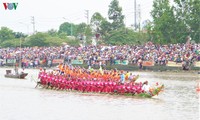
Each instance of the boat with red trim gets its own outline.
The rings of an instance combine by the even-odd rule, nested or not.
[[[154,86],[148,91],[143,90],[142,88],[144,84],[141,82],[137,83],[135,82],[131,82],[122,84],[122,83],[116,81],[106,80],[98,80],[90,79],[92,80],[87,80],[83,78],[78,78],[70,76],[58,75],[49,74],[45,72],[39,74],[39,83],[38,81],[36,87],[40,86],[40,87],[48,89],[62,90],[71,91],[75,91],[83,93],[99,93],[116,95],[135,96],[141,97],[150,98],[159,94],[164,89],[164,85],[158,85],[158,83]]]

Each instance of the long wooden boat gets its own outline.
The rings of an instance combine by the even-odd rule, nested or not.
[[[6,74],[4,76],[8,78],[12,78],[25,79],[25,78],[28,74],[29,73],[24,73],[24,72],[17,74],[13,74],[9,71],[11,70],[6,70]]]
[[[130,96],[134,97],[147,98],[151,98],[155,96],[159,96],[157,95],[160,94],[161,90],[162,92],[164,88],[164,85],[161,85],[155,89],[151,92],[147,93],[147,92],[136,93],[132,94],[134,93],[128,93],[120,94],[116,92],[112,93],[108,93],[98,92],[97,94],[103,94],[116,95],[120,95],[127,96],[132,97]],[[43,85],[39,82],[38,82],[35,88],[39,87],[45,89],[49,89],[53,90],[51,89],[58,90],[64,90],[70,92],[78,92],[84,94],[89,94],[93,93],[96,94],[95,92],[84,92],[76,90],[72,90],[60,89],[50,87],[47,85]]]
[[[156,96],[164,89],[164,85],[163,84],[161,85],[152,86],[152,89],[148,92],[143,91],[141,88],[142,88],[142,84],[134,85],[131,86],[124,84],[123,85],[113,82],[112,81],[110,85],[109,82],[87,81],[68,80],[52,80],[48,79],[51,77],[44,77],[46,78],[41,78],[40,81],[37,82],[36,88],[39,87],[47,89],[61,90],[78,92],[83,93],[92,93],[107,94],[116,95],[131,96],[142,97],[146,98],[150,98],[154,96]]]

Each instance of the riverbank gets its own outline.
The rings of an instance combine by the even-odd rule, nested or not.
[[[116,68],[117,70],[132,71],[145,71],[149,72],[147,71],[160,72],[168,72],[166,71],[173,72],[198,72],[200,71],[200,67],[196,67],[192,66],[191,65],[190,70],[182,70],[182,67],[175,67],[160,65],[150,66],[146,67],[148,66],[143,66],[141,70],[139,67],[140,66],[134,65],[108,65],[102,68],[108,70],[114,69]],[[44,67],[48,69],[53,68],[54,68],[59,64],[55,64],[50,67],[49,67],[45,65],[41,65],[35,68],[26,68],[29,69],[36,69],[41,67],[44,68]],[[89,67],[85,64],[81,64],[79,65],[75,65],[73,66],[78,66],[83,67],[87,69]],[[6,68],[11,68],[14,66],[8,65],[4,66],[1,66],[0,69],[1,67]],[[99,67],[97,66],[92,67],[95,69],[99,69]]]
[[[175,72],[196,72],[200,71],[200,67],[196,67],[192,66],[191,65],[190,70],[183,70],[182,67],[178,67],[164,66],[159,65],[151,66],[143,66],[141,70],[139,67],[140,66],[134,65],[108,65],[102,68],[108,70],[114,69],[116,68],[117,70],[132,71],[147,71],[162,72],[168,72],[166,71]],[[85,64],[80,64],[82,65],[73,65],[75,66],[79,66],[83,67],[87,69],[89,67]],[[95,66],[92,68],[96,69],[99,69],[99,66]]]

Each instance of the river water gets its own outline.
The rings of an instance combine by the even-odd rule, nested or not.
[[[30,73],[25,80],[6,78],[5,79],[4,75],[6,68],[0,68],[0,120],[200,120],[199,111],[199,97],[200,93],[197,93],[196,90],[197,82],[200,81],[200,77],[197,73],[185,72],[180,73],[172,72],[133,72],[140,75],[139,81],[143,81],[148,80],[150,84],[154,84],[157,82],[164,84],[165,88],[163,92],[154,98],[137,98],[133,97],[117,96],[97,94],[87,94],[63,91],[47,90],[39,88],[36,89],[34,88],[36,84],[33,79],[37,79],[38,70],[34,69],[27,69],[24,71]]]

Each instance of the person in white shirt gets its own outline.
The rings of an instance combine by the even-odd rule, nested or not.
[[[143,90],[148,93],[151,91],[149,91],[150,89],[150,84],[149,86],[148,81],[146,81],[143,83],[142,90]]]

